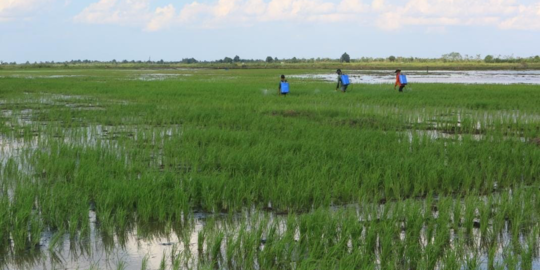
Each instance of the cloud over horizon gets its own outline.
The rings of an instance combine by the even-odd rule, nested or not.
[[[500,29],[540,30],[540,2],[528,4],[515,0],[411,0],[399,3],[395,1],[375,0],[267,0],[217,0],[206,2],[193,1],[180,6],[173,3],[159,7],[152,7],[152,0],[100,0],[89,5],[73,19],[77,22],[91,24],[112,24],[136,26],[148,31],[156,31],[172,27],[213,28],[220,28],[230,26],[247,26],[259,23],[276,22],[311,23],[350,23],[369,27],[374,26],[387,31],[396,30],[408,26],[424,26],[428,29],[436,29],[448,26],[491,26]]]
[[[26,19],[30,18],[29,13],[33,12],[42,8],[47,4],[56,0],[0,0],[0,22],[5,21],[10,21],[20,19]]]
[[[386,56],[393,54],[408,56],[432,57],[455,51],[467,54],[537,55],[540,38],[540,0],[0,0],[0,41],[1,61],[81,59],[145,59],[149,56],[170,59],[181,57],[192,57],[209,60],[239,53],[248,58],[259,58],[274,55],[280,57],[335,57],[345,51],[356,56]]]

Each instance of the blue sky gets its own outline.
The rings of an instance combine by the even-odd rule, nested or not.
[[[247,59],[262,59],[268,56],[283,58],[339,57],[345,51],[353,58],[399,56],[436,57],[455,51],[470,55],[510,55],[527,57],[540,54],[540,0],[197,0],[0,0],[0,61],[8,62],[61,61],[76,59],[107,60],[145,60],[149,58],[171,61],[191,57],[201,60],[211,60],[237,56]]]

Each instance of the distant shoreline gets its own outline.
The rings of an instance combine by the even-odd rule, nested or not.
[[[448,70],[452,71],[467,70],[540,70],[540,62],[504,63],[487,63],[478,61],[444,62],[356,62],[351,63],[329,62],[301,63],[266,63],[262,62],[246,63],[195,63],[191,64],[175,63],[171,64],[167,63],[163,64],[153,63],[110,63],[106,62],[94,63],[57,63],[53,64],[41,63],[32,64],[0,65],[0,70],[51,69],[153,69],[157,70],[164,69],[292,69],[310,69],[314,70],[325,69],[335,69],[339,68],[351,70],[385,70],[400,69],[425,71]]]

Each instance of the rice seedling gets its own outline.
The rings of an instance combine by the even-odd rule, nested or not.
[[[122,262],[111,268],[150,267],[181,269],[217,267],[227,269],[327,269],[398,269],[531,268],[537,261],[539,206],[540,131],[539,92],[531,85],[473,85],[417,84],[414,91],[399,96],[380,85],[361,85],[346,95],[312,91],[332,85],[312,79],[294,80],[294,90],[285,100],[262,94],[260,88],[270,88],[282,70],[171,70],[165,72],[183,75],[157,80],[133,80],[153,71],[128,71],[76,70],[78,77],[40,78],[0,77],[0,154],[0,253],[7,267],[16,268],[16,259],[30,252],[38,254],[44,242],[51,252],[63,252],[64,242],[79,243],[82,250],[91,243],[108,252],[128,249],[153,240],[177,238],[179,243],[160,249],[166,256]],[[47,244],[42,238],[45,232],[55,232]],[[76,71],[56,71],[69,76]],[[80,260],[92,260],[89,253]],[[309,71],[296,70],[291,72],[301,74]]]

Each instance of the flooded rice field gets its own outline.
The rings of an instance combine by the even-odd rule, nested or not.
[[[415,70],[408,71],[404,70],[403,73],[407,75],[410,84],[419,83],[441,83],[466,84],[540,84],[540,71],[535,70],[527,71],[471,71],[419,71]],[[352,83],[379,84],[390,84],[395,82],[394,70],[381,71],[373,70],[371,71],[345,71],[349,74]],[[324,74],[291,75],[290,78],[313,79],[335,82],[338,79],[334,73],[327,73]]]
[[[172,76],[160,73],[141,79],[140,73],[106,79],[90,72],[83,82],[80,77],[34,78],[0,78],[0,106],[0,269],[444,269],[540,269],[540,117],[535,86],[489,86],[489,96],[482,86],[444,85],[434,91],[428,85],[415,87],[415,92],[400,97],[367,88],[361,93],[307,95],[311,90],[281,99],[255,91],[265,75],[231,71],[235,74]],[[304,89],[317,87],[310,79]],[[236,81],[245,81],[249,84],[243,88]]]

